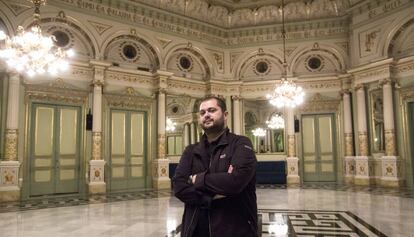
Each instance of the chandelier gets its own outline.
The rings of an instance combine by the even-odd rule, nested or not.
[[[266,121],[267,126],[271,129],[283,129],[285,126],[283,117],[278,114],[274,115],[273,115],[270,120]]]
[[[174,132],[176,127],[176,123],[171,120],[172,119],[167,118],[166,123],[166,131],[169,132]]]
[[[287,78],[287,72],[286,51],[286,36],[284,14],[284,1],[282,0],[282,29],[283,51],[283,70],[281,79],[280,83],[276,84],[271,94],[267,94],[266,97],[272,105],[279,108],[284,107],[289,107],[293,108],[299,105],[303,102],[304,92],[301,87],[296,85],[292,80]]]
[[[262,128],[259,127],[253,130],[252,131],[253,135],[257,137],[264,137],[266,135],[266,131]]]
[[[32,77],[38,74],[43,74],[47,72],[53,75],[58,73],[60,71],[64,71],[68,69],[69,65],[65,59],[74,55],[73,50],[64,50],[55,45],[56,40],[55,36],[46,36],[42,35],[42,31],[40,25],[40,6],[45,4],[47,0],[31,0],[35,7],[33,25],[29,31],[25,31],[22,26],[18,26],[16,35],[12,37],[7,36],[3,31],[0,31],[0,58],[4,60],[10,68],[20,73],[22,72]]]

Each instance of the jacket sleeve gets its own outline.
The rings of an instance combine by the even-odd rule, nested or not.
[[[250,141],[247,137],[240,137],[236,143],[236,146],[234,150],[234,154],[232,156],[231,164],[233,167],[233,171],[230,173],[226,172],[214,173],[205,172],[197,174],[196,180],[194,185],[197,190],[204,192],[209,192],[222,195],[228,196],[235,195],[241,192],[248,184],[256,173],[256,166],[257,160]]]
[[[178,199],[187,204],[201,206],[205,207],[209,207],[212,197],[206,194],[201,191],[195,189],[194,185],[189,182],[189,176],[192,175],[192,145],[186,147],[181,157],[178,165],[175,171],[175,174],[172,180],[174,194]]]

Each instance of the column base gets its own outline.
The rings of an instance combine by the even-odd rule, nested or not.
[[[106,184],[104,181],[104,171],[105,161],[103,160],[90,160],[89,165],[89,183],[88,185],[90,194],[97,194],[106,193]]]
[[[371,177],[373,174],[373,162],[371,158],[367,156],[356,156],[355,159],[355,167],[356,167],[355,171],[354,184],[358,185],[367,186],[374,184],[375,181],[374,181],[373,177]]]
[[[404,184],[403,180],[399,177],[400,175],[400,162],[397,156],[382,156],[381,159],[381,172],[380,185],[386,187],[400,187]]]
[[[16,201],[20,200],[20,190],[18,178],[19,176],[19,169],[20,165],[19,161],[1,161],[0,164],[0,201]]]
[[[169,177],[169,159],[157,159],[153,161],[153,188],[156,189],[171,189],[171,181]]]
[[[296,185],[300,184],[300,176],[297,174],[299,173],[298,164],[299,160],[298,157],[288,157],[286,158],[287,166],[287,185]]]

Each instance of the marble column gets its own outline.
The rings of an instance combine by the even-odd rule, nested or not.
[[[270,154],[271,150],[271,129],[267,129],[266,132],[266,152],[269,152]]]
[[[16,201],[20,199],[19,172],[20,163],[18,157],[18,144],[19,110],[19,99],[20,75],[13,72],[9,74],[8,93],[7,116],[6,120],[5,143],[4,157],[2,161],[0,161],[0,201]]]
[[[240,135],[242,131],[241,127],[240,112],[241,114],[240,102],[240,98],[237,96],[232,96],[233,102],[233,133]]]
[[[300,183],[299,168],[299,160],[297,156],[296,155],[296,144],[294,126],[294,117],[293,108],[287,108],[286,118],[285,123],[287,126],[287,131],[286,129],[288,141],[287,143],[288,147],[288,155],[286,159],[287,165],[286,164],[287,170],[287,184],[290,185],[296,185]]]
[[[193,121],[192,123],[191,121],[190,126],[190,142],[191,144],[195,144],[196,142],[196,127]]]
[[[233,122],[233,116],[235,116],[231,113],[232,109],[232,101],[231,96],[227,96],[225,102],[226,102],[227,112],[228,110],[227,123],[227,127],[231,130],[229,131],[233,131],[233,125],[232,120]]]
[[[392,86],[391,80],[384,80],[383,85],[383,104],[384,122],[385,144],[385,150],[386,154],[382,157],[381,162],[382,173],[381,180],[381,185],[386,186],[397,187],[401,185],[399,162],[398,157],[396,153],[395,134],[394,117],[394,108]]]
[[[184,147],[188,147],[186,146],[190,145],[190,135],[189,137],[190,130],[189,125],[190,124],[186,123],[184,125]]]
[[[344,129],[345,151],[345,155],[344,159],[345,165],[345,183],[353,183],[354,179],[355,171],[355,159],[353,149],[354,151],[353,144],[353,140],[352,121],[351,104],[350,93],[348,90],[344,91],[343,91],[342,95],[343,99],[344,121]]]
[[[91,159],[89,162],[89,182],[88,186],[90,194],[104,193],[106,192],[105,175],[105,162],[102,153],[102,92],[105,79],[105,71],[111,64],[105,62],[97,61],[90,61],[94,68],[94,77],[92,82],[93,86],[93,103],[92,112],[93,116],[92,133],[92,150]]]
[[[368,146],[367,125],[366,110],[365,89],[363,85],[357,85],[355,89],[356,89],[357,99],[357,114],[358,136],[358,141],[359,147],[358,154],[355,158],[355,168],[356,168],[355,172],[354,183],[358,185],[371,185],[371,177],[373,173],[373,165],[372,161],[368,155]]]

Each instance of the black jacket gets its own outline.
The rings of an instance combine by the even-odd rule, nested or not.
[[[192,234],[197,224],[198,216],[201,208],[208,209],[210,226],[210,237],[232,236],[233,237],[244,237],[257,236],[257,207],[255,187],[256,165],[257,161],[250,141],[247,137],[239,136],[229,132],[227,128],[225,133],[219,138],[218,143],[211,155],[209,168],[201,161],[206,159],[209,153],[206,146],[206,136],[204,135],[202,141],[196,144],[190,145],[184,151],[175,172],[173,179],[173,189],[175,196],[185,203],[185,208],[182,221],[182,237],[192,237]],[[189,176],[197,173],[196,181],[194,185],[188,180]],[[212,199],[217,194],[227,196],[221,199]],[[230,165],[234,167],[232,172],[228,173]]]

